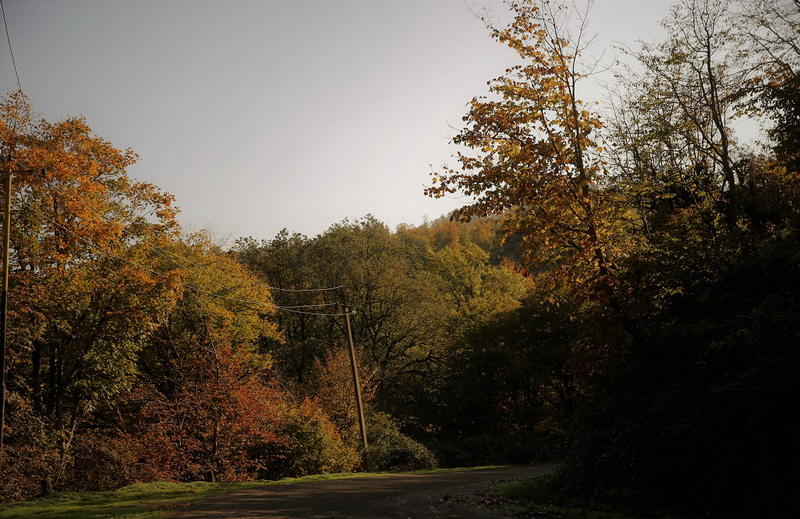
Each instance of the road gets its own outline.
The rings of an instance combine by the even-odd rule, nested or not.
[[[335,519],[396,519],[431,518],[435,519],[494,518],[503,517],[497,513],[463,501],[462,496],[469,495],[475,490],[487,489],[494,481],[530,477],[551,472],[556,465],[550,464],[532,465],[428,474],[408,474],[308,482],[285,485],[273,485],[227,493],[204,500],[169,516],[173,519],[249,519],[262,518],[285,519],[294,518]]]

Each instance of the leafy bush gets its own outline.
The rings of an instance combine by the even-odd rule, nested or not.
[[[68,475],[68,479],[63,486],[75,490],[109,490],[144,480],[147,481],[155,479],[160,473],[149,470],[152,465],[139,463],[139,445],[135,437],[114,432],[87,431],[76,437],[73,449],[73,462]]]
[[[275,479],[288,476],[301,476],[320,473],[345,472],[354,470],[359,464],[359,457],[357,451],[343,441],[339,432],[328,417],[314,401],[306,400],[296,408],[290,408],[279,430],[279,435],[285,438],[286,442],[273,444],[273,464],[263,470],[261,476],[270,479]]]
[[[370,471],[385,470],[405,470],[434,468],[438,466],[438,462],[430,450],[420,443],[403,434],[389,415],[377,412],[371,414],[368,419],[368,437],[369,443],[365,458],[366,469]]]
[[[45,421],[37,416],[27,401],[15,392],[9,392],[7,399],[9,421],[6,426],[6,443],[2,461],[2,472],[3,476],[0,480],[0,502],[25,498],[40,492],[40,481],[47,475],[53,473],[58,465],[57,444]]]

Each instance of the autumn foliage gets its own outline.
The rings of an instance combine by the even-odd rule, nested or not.
[[[790,371],[798,367],[798,327],[788,316],[797,305],[797,259],[798,205],[797,138],[800,5],[788,0],[741,2],[687,0],[676,3],[664,23],[665,41],[626,50],[627,67],[618,66],[615,86],[604,110],[582,100],[582,84],[598,68],[585,58],[586,14],[570,2],[531,1],[509,2],[514,19],[507,27],[489,27],[494,37],[514,50],[522,62],[489,83],[489,96],[473,98],[453,143],[460,146],[454,165],[433,172],[428,196],[466,195],[467,203],[452,214],[456,219],[495,215],[507,235],[520,235],[534,287],[529,307],[466,336],[480,369],[457,369],[450,383],[462,376],[497,390],[496,400],[483,399],[480,415],[506,419],[499,409],[542,413],[552,432],[567,426],[569,463],[547,489],[551,499],[651,508],[655,505],[695,516],[734,517],[788,517],[792,508],[788,459],[797,459],[798,449],[781,414],[799,394]],[[548,373],[529,394],[515,383],[527,379],[512,373],[517,358],[548,353],[527,365]],[[736,128],[751,115],[763,116],[765,141],[749,142]],[[455,427],[482,428],[455,413]],[[503,426],[507,431],[521,422],[517,416]],[[765,474],[754,484],[742,474]]]
[[[268,287],[200,235],[180,237],[171,197],[150,185],[131,181],[125,171],[137,158],[130,150],[121,151],[92,134],[83,119],[71,119],[58,124],[35,120],[23,95],[16,94],[4,100],[1,124],[4,165],[14,173],[14,222],[12,245],[8,420],[1,495],[8,500],[37,494],[45,480],[59,489],[111,488],[136,481],[201,479],[212,473],[221,481],[271,477],[356,468],[359,462],[354,450],[343,443],[336,428],[312,400],[304,401],[283,389],[271,371],[272,359],[258,345],[267,338],[280,341],[282,336],[270,318],[274,311]]]
[[[242,238],[225,251],[202,233],[182,233],[170,195],[126,175],[137,156],[94,135],[80,117],[54,123],[36,119],[22,93],[10,94],[0,104],[0,149],[3,171],[13,173],[7,444],[3,450],[0,499],[22,499],[39,493],[43,481],[60,490],[107,489],[137,481],[247,480],[361,469],[387,470],[563,459],[562,470],[541,486],[550,501],[651,510],[654,506],[692,517],[790,517],[794,507],[792,471],[799,454],[790,415],[798,396],[800,181],[798,87],[800,10],[792,0],[678,1],[665,23],[665,41],[628,50],[606,105],[585,98],[583,86],[595,70],[588,57],[586,14],[568,3],[528,0],[508,3],[513,19],[504,27],[488,24],[492,38],[516,52],[518,60],[468,104],[452,161],[433,172],[427,196],[464,195],[464,205],[445,218],[392,230],[373,216],[340,221],[314,237],[282,231],[271,239]],[[361,451],[341,302],[357,308],[351,319],[362,380],[370,447]],[[757,114],[765,126],[760,141],[749,142],[736,125]]]

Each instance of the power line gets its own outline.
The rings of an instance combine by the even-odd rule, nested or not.
[[[20,79],[15,60],[9,31],[5,12],[4,7],[2,0],[0,0],[0,10],[2,10],[2,14],[5,31],[7,39],[8,46],[12,60],[12,64],[14,69],[19,90],[22,92],[22,89]]]
[[[354,315],[355,311],[336,313],[312,312],[298,310],[294,310],[283,308],[279,308],[280,310],[292,313],[307,315],[321,316],[338,317],[349,315]]]
[[[345,287],[341,285],[337,285],[339,286],[316,288],[291,289],[271,286],[267,286],[272,290],[287,292],[311,292],[330,291],[339,290]]]
[[[341,303],[335,302],[327,302],[323,303],[312,304],[294,305],[281,305],[281,308],[288,309],[292,309],[313,308],[331,306],[339,305]]]

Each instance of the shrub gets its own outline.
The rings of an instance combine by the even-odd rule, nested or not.
[[[128,435],[120,434],[116,432],[104,433],[90,430],[76,436],[73,452],[73,463],[64,487],[79,491],[94,490],[108,490],[131,484],[142,479],[151,480],[142,470],[148,468],[138,463],[137,442]]]
[[[371,414],[368,418],[368,438],[369,442],[365,462],[366,469],[371,471],[384,470],[403,470],[436,468],[438,464],[433,454],[423,445],[400,432],[399,428],[389,415],[377,412]]]
[[[2,477],[0,477],[0,502],[22,499],[35,495],[40,491],[41,480],[55,471],[59,461],[55,439],[44,421],[39,418],[33,410],[28,401],[15,392],[8,392],[8,417],[6,443],[2,461]]]
[[[285,439],[285,441],[271,444],[273,462],[261,472],[261,476],[268,479],[275,479],[288,476],[301,476],[311,474],[353,471],[359,464],[359,456],[356,450],[343,441],[339,432],[324,412],[314,401],[306,399],[297,407],[289,408],[277,434]]]

